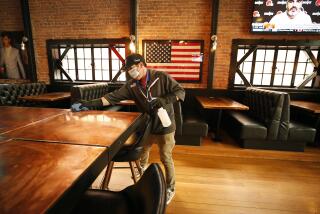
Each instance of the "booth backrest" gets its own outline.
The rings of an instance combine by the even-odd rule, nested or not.
[[[0,104],[3,105],[24,105],[26,101],[19,100],[18,97],[36,95],[38,95],[46,92],[46,84],[43,82],[39,82],[35,83],[30,83],[10,84],[4,84],[0,85]]]
[[[104,95],[108,93],[108,84],[106,83],[96,83],[92,84],[78,85],[72,87],[71,90],[71,104],[78,102],[81,100],[85,100],[86,101],[100,98]],[[91,110],[100,110],[103,108],[91,107]],[[117,110],[119,109],[114,109]]]
[[[287,140],[288,138],[289,133],[290,117],[290,96],[288,93],[284,93],[283,107],[282,112],[282,113],[279,126],[279,130],[278,139],[281,140]]]
[[[246,88],[246,97],[245,101],[249,108],[249,114],[256,119],[264,124],[267,128],[267,139],[271,140],[275,140],[280,138],[286,140],[288,133],[289,122],[290,118],[289,119],[290,109],[289,111],[290,99],[287,93],[268,90],[251,87]]]
[[[108,84],[106,83],[97,83],[95,84],[77,85],[72,87],[71,90],[71,102],[74,103],[81,100],[90,100],[100,98],[107,93],[108,93]]]

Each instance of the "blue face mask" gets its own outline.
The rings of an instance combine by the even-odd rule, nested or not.
[[[134,79],[136,79],[139,75],[140,74],[137,67],[133,67],[135,68],[130,69],[128,72],[129,75]]]

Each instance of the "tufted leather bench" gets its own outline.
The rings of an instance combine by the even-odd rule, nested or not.
[[[304,148],[307,142],[313,142],[315,136],[316,130],[303,124],[290,120],[290,97],[288,93],[268,90],[251,87],[246,89],[245,96],[245,102],[248,107],[249,105],[249,111],[245,112],[230,111],[226,119],[229,132],[235,139],[239,140],[244,148],[270,149],[283,150],[304,151]]]
[[[93,83],[95,84],[76,85],[71,88],[71,104],[78,102],[82,100],[89,100],[101,98],[104,95],[108,93],[108,83]],[[93,108],[90,110],[106,110],[117,111],[121,109],[123,107],[119,106],[107,106],[109,107],[97,108]]]
[[[32,103],[23,100],[19,100],[18,97],[34,95],[38,95],[46,92],[46,84],[43,82],[38,82],[36,83],[30,83],[10,84],[1,84],[0,87],[0,105],[19,105],[17,106],[25,105],[29,105]]]

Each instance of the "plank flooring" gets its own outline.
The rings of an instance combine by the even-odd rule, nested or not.
[[[255,214],[315,214],[320,213],[320,148],[308,147],[305,152],[295,152],[242,149],[228,137],[224,135],[224,142],[217,143],[208,138],[205,139],[200,147],[176,145],[174,152],[174,156],[176,171],[176,195],[172,202],[168,205],[166,213],[171,214],[215,213],[216,214]],[[133,183],[130,177],[130,169],[116,169],[113,173],[110,184],[111,190],[120,190]],[[160,163],[157,147],[153,146],[149,161]],[[122,163],[117,165],[123,166],[127,164]]]

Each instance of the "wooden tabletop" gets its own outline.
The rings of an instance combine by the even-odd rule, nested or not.
[[[100,147],[51,143],[11,140],[0,144],[0,165],[1,169],[0,180],[0,213],[42,213],[51,209],[55,211],[61,209],[65,212],[77,201],[81,194],[75,195],[73,191],[81,193],[85,191],[94,179],[93,177],[98,175],[100,169],[96,169],[99,164],[106,166],[108,159],[106,147]]]
[[[196,96],[196,98],[201,105],[204,109],[219,109],[238,110],[249,110],[249,107],[233,100],[229,98],[221,97],[212,97]]]
[[[129,127],[133,126],[137,121],[141,115],[141,113],[135,112],[124,112],[102,111],[84,111],[80,112],[70,112],[35,123],[3,135],[8,138],[21,138],[26,139],[50,141],[74,144],[101,146],[109,147],[123,135]]]
[[[44,108],[23,107],[7,106],[0,106],[0,134],[2,134],[28,125],[41,120],[61,114],[68,112],[69,110],[64,109]]]
[[[291,100],[290,103],[290,105],[298,108],[306,110],[312,112],[316,114],[319,114],[320,112],[320,103],[313,102],[309,101],[305,101]]]
[[[39,95],[29,96],[18,97],[18,99],[30,101],[39,102],[53,102],[70,98],[71,97],[71,93],[69,92],[52,92],[50,93],[44,93]]]
[[[72,207],[117,152],[127,138],[139,124],[142,114],[134,112],[89,111],[77,112],[70,112],[69,110],[22,107],[0,107],[1,116],[0,125],[6,129],[16,127],[12,130],[3,132],[0,139],[0,213],[42,213],[46,212],[59,213],[63,212],[68,213]]]

